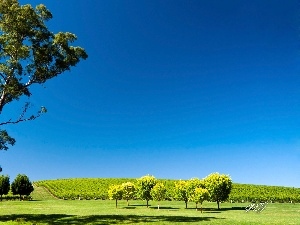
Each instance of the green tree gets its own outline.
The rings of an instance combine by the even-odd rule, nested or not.
[[[135,185],[131,182],[127,182],[122,184],[123,192],[123,200],[124,198],[127,202],[127,206],[129,206],[129,200],[134,198],[135,194]]]
[[[201,205],[201,214],[202,212],[202,205],[203,201],[210,199],[209,198],[209,193],[207,189],[199,187],[196,187],[192,195],[190,196],[190,200],[196,203],[196,210],[198,210],[197,205],[198,207],[198,203],[202,204]]]
[[[116,202],[116,209],[118,205],[117,206],[117,201],[122,199],[123,193],[123,189],[122,185],[112,185],[111,187],[110,185],[108,192],[108,196],[110,200],[115,200]]]
[[[231,191],[232,187],[232,181],[230,177],[230,176],[222,174],[217,173],[213,173],[204,178],[205,186],[209,192],[211,200],[214,201],[216,201],[218,206],[218,209],[220,209],[220,202],[223,201],[227,200]]]
[[[190,201],[194,202],[193,199],[194,193],[196,188],[205,188],[204,183],[204,181],[197,178],[191,178],[191,179],[187,181],[187,193],[188,201]]]
[[[3,112],[4,106],[14,101],[30,97],[32,93],[30,87],[35,84],[42,84],[70,69],[74,66],[82,59],[87,59],[87,54],[83,48],[71,46],[70,43],[74,42],[77,38],[74,34],[67,32],[60,32],[55,34],[48,30],[45,22],[52,18],[51,12],[42,4],[38,5],[34,8],[30,5],[20,5],[18,0],[0,0],[0,114]],[[11,118],[4,122],[0,122],[0,126],[11,124],[15,124],[25,121],[34,120],[42,114],[46,112],[46,108],[42,107],[36,114],[29,115],[28,110],[31,104],[27,101],[24,106],[20,111],[19,116],[15,118]],[[15,141],[4,129],[0,129],[0,150],[7,150],[9,145],[14,145]]]
[[[147,204],[147,209],[149,205],[148,204],[149,200],[152,200],[151,192],[152,188],[156,185],[157,181],[155,177],[153,176],[147,175],[142,177],[138,179],[137,180],[137,193],[138,197],[142,199],[142,200],[146,200]]]
[[[159,202],[164,200],[166,196],[166,190],[167,192],[166,188],[163,183],[160,182],[158,183],[152,188],[150,193],[152,197],[153,200],[158,201],[158,211],[159,209]]]
[[[0,178],[0,195],[1,197],[0,198],[2,202],[2,197],[3,195],[7,195],[10,189],[10,183],[9,176],[7,176],[1,175]]]
[[[188,198],[188,189],[187,191],[188,185],[188,183],[189,182],[180,180],[181,181],[176,181],[174,185],[174,189],[173,194],[174,199],[180,201],[184,201],[186,206],[185,207],[187,210]]]
[[[11,187],[12,193],[15,195],[19,195],[21,201],[22,196],[29,196],[34,189],[32,184],[27,176],[23,174],[18,174],[14,181],[12,182]]]

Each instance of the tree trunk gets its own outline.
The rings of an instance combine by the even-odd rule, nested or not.
[[[2,194],[1,196],[1,202],[2,200]]]
[[[186,210],[187,208],[188,201],[185,201],[186,208],[185,206]]]
[[[159,209],[159,203],[158,205],[158,211]]]
[[[146,200],[147,204],[147,209],[148,207],[148,201],[150,200]]]
[[[116,200],[116,209],[117,207],[117,198]]]
[[[0,115],[2,112],[3,108],[5,104],[5,93],[6,92],[2,91],[0,101]]]
[[[218,209],[219,211],[220,209],[220,203],[217,199]]]
[[[197,204],[196,202],[196,211],[198,211]]]
[[[202,212],[202,202],[201,204],[201,214]]]
[[[20,200],[21,202],[21,197],[22,197],[20,193]]]

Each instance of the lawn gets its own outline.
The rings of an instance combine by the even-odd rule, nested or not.
[[[0,203],[0,224],[171,224],[240,224],[281,224],[300,224],[300,204],[283,204],[277,203],[269,204],[263,212],[257,213],[252,211],[247,213],[244,208],[247,204],[237,203],[223,203],[221,211],[216,209],[216,203],[209,203],[207,202],[203,205],[204,209],[203,213],[196,211],[194,203],[189,203],[189,208],[184,210],[184,203],[175,201],[165,201],[160,203],[161,209],[157,211],[156,202],[150,202],[151,206],[147,209],[144,201],[131,201],[128,207],[125,201],[119,201],[119,208],[115,209],[115,202],[107,200],[45,200],[39,201],[4,201]]]
[[[160,203],[160,210],[157,210],[157,202],[150,201],[150,207],[146,208],[144,201],[130,201],[128,207],[125,201],[118,201],[118,209],[115,208],[115,201],[103,200],[60,200],[56,199],[42,187],[36,187],[32,195],[34,201],[6,201],[0,202],[0,224],[22,224],[26,225],[33,224],[77,224],[81,225],[88,224],[98,224],[102,225],[107,224],[165,224],[169,225],[178,224],[211,224],[209,225],[218,224],[239,225],[243,224],[270,225],[300,224],[300,204],[290,204],[276,203],[268,204],[265,210],[260,213],[252,212],[246,212],[245,207],[248,203],[221,203],[221,210],[217,210],[217,204],[208,202],[203,203],[203,213],[195,210],[195,203],[188,203],[188,209],[185,209],[185,202],[171,201],[165,201]]]

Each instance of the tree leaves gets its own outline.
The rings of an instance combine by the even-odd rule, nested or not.
[[[204,178],[205,186],[208,190],[210,194],[211,198],[211,200],[216,201],[218,205],[218,210],[219,208],[219,203],[228,199],[230,193],[232,188],[232,182],[231,178],[227,175],[217,173],[213,173]]]
[[[8,150],[8,145],[9,145],[13,146],[15,143],[15,139],[9,136],[6,130],[0,130],[0,149],[3,150]]]
[[[148,201],[152,199],[151,192],[152,188],[156,185],[157,181],[155,177],[153,176],[147,175],[142,177],[138,179],[137,180],[137,196],[142,199],[147,201],[147,208],[148,206]]]
[[[9,176],[7,176],[1,175],[0,178],[0,190],[1,202],[2,200],[2,195],[7,195],[10,189],[10,185]]]
[[[34,189],[32,184],[27,176],[23,174],[18,174],[14,181],[12,182],[11,187],[12,193],[15,195],[20,195],[20,199],[21,201],[21,196],[24,195],[28,196]]]
[[[88,56],[84,49],[78,46],[69,45],[77,39],[76,35],[69,32],[60,32],[54,35],[47,27],[45,22],[52,18],[51,12],[42,3],[34,8],[30,5],[20,5],[17,0],[0,0],[0,115],[5,105],[19,99],[24,96],[30,97],[31,93],[28,88],[34,84],[42,84],[49,80],[70,69],[83,59],[87,59]],[[4,141],[5,145],[0,145],[0,149],[7,149],[7,144],[12,143],[11,141]],[[17,122],[35,119],[35,116],[26,118]],[[41,111],[37,112],[39,116]]]

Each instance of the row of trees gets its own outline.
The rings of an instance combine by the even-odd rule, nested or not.
[[[9,193],[10,189],[13,195],[19,195],[20,199],[20,200],[25,196],[29,196],[34,189],[32,184],[27,176],[23,174],[18,174],[14,181],[13,181],[11,185],[10,184],[10,180],[9,176],[1,175],[0,178],[0,198],[2,202],[2,197],[3,195],[7,195]]]
[[[205,200],[210,201],[215,201],[218,205],[218,209],[220,209],[220,202],[228,199],[232,186],[232,182],[231,178],[227,175],[222,175],[218,173],[213,173],[201,180],[197,178],[193,178],[187,181],[180,180],[174,183],[173,197],[175,200],[184,201],[187,207],[188,202],[196,202],[196,211],[200,202],[201,205],[201,213],[202,211],[202,204]],[[150,200],[154,200],[158,202],[158,210],[159,208],[159,202],[166,199],[167,189],[163,182],[157,180],[154,176],[147,175],[137,179],[136,183],[128,182],[123,183],[120,185],[112,185],[109,187],[108,194],[109,198],[116,201],[116,208],[117,206],[117,201],[123,199],[127,200],[127,206],[130,199],[138,198],[146,201],[147,207]]]

